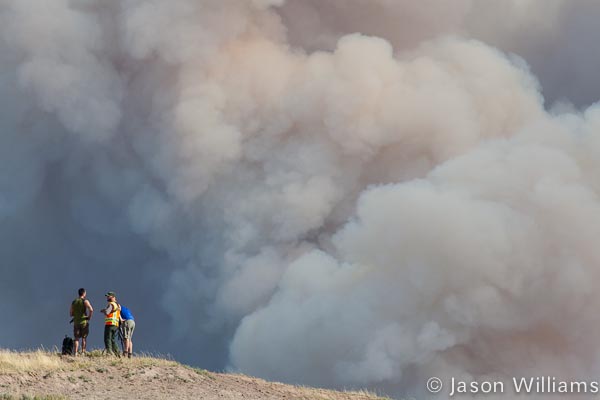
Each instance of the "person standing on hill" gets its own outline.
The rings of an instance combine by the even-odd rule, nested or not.
[[[134,318],[130,310],[126,306],[121,306],[121,316],[122,326],[121,326],[123,337],[123,356],[128,356],[126,357],[131,358],[132,354],[132,338],[133,332],[135,328],[135,323]]]
[[[73,317],[74,329],[74,355],[78,355],[79,339],[81,339],[81,353],[86,352],[86,340],[89,333],[89,321],[93,314],[93,309],[90,301],[86,299],[86,290],[83,288],[79,288],[78,293],[79,297],[72,301],[70,308],[70,316]]]
[[[120,320],[120,307],[116,300],[116,295],[114,292],[110,291],[105,294],[108,303],[107,307],[102,309],[101,312],[105,315],[105,319],[104,340],[106,353],[111,355],[111,352],[118,357],[120,357],[120,352],[119,352],[116,340],[116,336]]]

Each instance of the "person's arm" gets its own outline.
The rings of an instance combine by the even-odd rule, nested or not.
[[[101,312],[102,312],[106,315],[108,315],[112,313],[112,304],[108,304],[110,305],[106,308],[101,310]]]
[[[72,318],[73,316],[73,307],[72,303],[70,307],[69,314]]]
[[[119,319],[120,323],[123,323],[125,321],[122,316],[122,314],[123,313],[119,312]],[[117,303],[119,311],[123,310],[122,309],[121,305]]]
[[[91,307],[91,303],[86,298],[85,303],[86,307],[88,311],[87,320],[91,319],[92,316],[94,311],[92,305]]]

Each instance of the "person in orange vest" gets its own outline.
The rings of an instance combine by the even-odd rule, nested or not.
[[[105,323],[104,336],[105,350],[107,354],[111,354],[111,352],[118,357],[120,357],[120,353],[117,345],[116,336],[119,325],[120,317],[120,306],[116,300],[116,293],[110,291],[105,294],[108,303],[107,307],[100,311],[105,315]]]

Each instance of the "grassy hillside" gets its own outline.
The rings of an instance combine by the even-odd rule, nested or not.
[[[80,399],[220,399],[242,400],[255,399],[372,400],[381,398],[366,392],[340,392],[281,384],[242,375],[215,373],[183,365],[171,360],[147,356],[135,357],[131,359],[121,359],[105,356],[97,350],[80,357],[64,356],[46,351],[19,352],[0,350],[0,400],[24,399],[47,400]]]

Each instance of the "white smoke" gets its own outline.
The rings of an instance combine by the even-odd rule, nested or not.
[[[528,126],[511,140],[494,140],[467,154],[439,166],[424,179],[376,187],[362,193],[356,217],[333,237],[334,249],[328,255],[316,249],[290,265],[269,305],[243,320],[232,346],[233,362],[244,369],[290,381],[299,375],[313,383],[367,384],[392,383],[410,386],[403,373],[418,368],[417,382],[424,382],[429,372],[460,376],[469,373],[480,378],[488,374],[532,374],[549,371],[593,377],[597,370],[597,357],[585,353],[594,348],[597,319],[594,312],[600,302],[592,283],[600,279],[595,244],[599,234],[598,186],[594,177],[598,140],[594,137],[599,109],[589,109],[584,117],[566,121],[551,119]],[[277,369],[289,353],[289,367]]]
[[[0,5],[0,96],[0,222],[0,238],[14,236],[13,226],[40,226],[39,215],[54,215],[59,225],[39,234],[44,240],[64,231],[79,232],[76,247],[87,258],[106,262],[145,249],[149,256],[160,253],[166,267],[152,264],[112,266],[123,278],[146,276],[161,292],[157,299],[174,322],[170,333],[197,348],[205,339],[218,337],[217,358],[232,369],[273,379],[335,387],[371,386],[394,394],[419,393],[428,374],[483,377],[546,372],[595,374],[599,358],[590,353],[599,325],[594,313],[599,301],[592,284],[599,273],[596,246],[600,233],[597,178],[599,108],[550,114],[545,111],[539,85],[522,58],[502,52],[476,38],[515,49],[536,47],[515,42],[526,32],[543,39],[561,34],[554,25],[571,6],[555,0],[539,14],[540,1],[506,2],[488,9],[468,0],[449,6],[403,1],[341,2],[209,0],[99,2],[1,0]],[[34,273],[40,266],[21,261],[22,251],[0,247],[0,255]],[[59,272],[71,260],[43,259]],[[512,22],[511,32],[500,29],[498,14]],[[93,241],[99,236],[116,248],[99,248]]]

